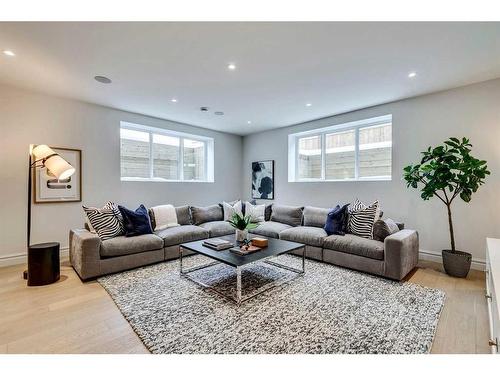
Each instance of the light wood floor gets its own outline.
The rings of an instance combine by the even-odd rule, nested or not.
[[[103,288],[95,281],[83,283],[65,260],[61,270],[61,281],[48,286],[28,288],[22,277],[23,266],[15,266],[0,268],[0,353],[149,353]],[[409,278],[410,282],[444,290],[447,295],[446,303],[442,313],[432,350],[433,353],[489,353],[488,343],[488,327],[486,303],[484,295],[484,272],[471,271],[467,279],[455,279],[444,274],[437,263],[425,262]]]

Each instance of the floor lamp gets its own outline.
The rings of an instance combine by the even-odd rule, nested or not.
[[[32,286],[45,285],[56,281],[60,278],[59,263],[59,251],[60,245],[58,242],[44,243],[31,245],[31,223],[32,189],[32,176],[37,168],[45,168],[58,179],[66,179],[75,173],[75,168],[47,145],[39,145],[34,147],[30,146],[28,169],[28,197],[27,220],[27,239],[28,261],[28,270],[24,272],[23,277],[28,280],[28,286]]]

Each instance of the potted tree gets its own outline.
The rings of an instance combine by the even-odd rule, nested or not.
[[[428,200],[432,197],[436,197],[444,203],[447,209],[449,229],[451,244],[451,249],[442,250],[443,264],[447,274],[457,277],[466,277],[470,269],[472,254],[456,250],[453,227],[451,208],[453,201],[458,197],[468,203],[473,195],[484,182],[486,176],[490,174],[486,161],[477,159],[470,155],[472,146],[467,138],[459,139],[452,137],[441,145],[434,148],[429,147],[426,151],[422,152],[423,156],[419,164],[405,166],[404,171],[404,178],[407,183],[407,187],[416,188],[421,187],[421,196],[422,200]]]
[[[248,230],[258,227],[258,223],[251,223],[251,216],[247,216],[239,215],[238,213],[234,213],[230,220],[228,221],[231,226],[235,228],[236,241],[241,242],[245,241],[248,236]]]

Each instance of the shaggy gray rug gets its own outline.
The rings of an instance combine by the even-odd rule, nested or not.
[[[401,283],[314,261],[306,261],[306,274],[297,278],[291,272],[262,263],[242,269],[243,293],[254,292],[267,283],[288,278],[286,282],[253,298],[239,306],[179,275],[179,262],[175,260],[100,278],[98,282],[107,290],[125,317],[150,351],[154,353],[426,353],[430,351],[439,317],[445,298],[444,292],[405,282]],[[234,269],[224,265],[216,266],[194,272],[193,277],[231,293],[235,284]],[[187,266],[208,262],[206,257],[195,256],[186,258]],[[297,265],[300,259],[289,255],[278,258],[279,262]]]

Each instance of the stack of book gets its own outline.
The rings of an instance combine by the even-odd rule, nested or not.
[[[223,250],[231,248],[234,246],[231,242],[223,239],[217,238],[212,238],[204,241],[203,244],[205,246],[215,250]]]

